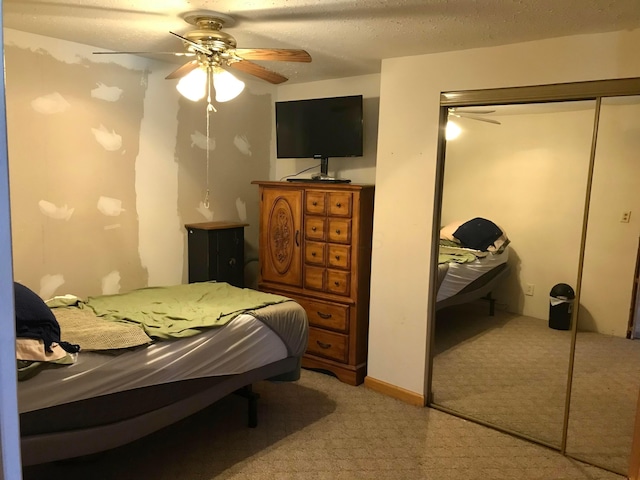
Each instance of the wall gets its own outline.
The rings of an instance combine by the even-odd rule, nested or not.
[[[550,290],[556,283],[567,283],[576,288],[584,208],[595,111],[595,101],[562,103],[564,111],[559,111],[559,104],[552,104],[553,111],[546,110],[544,105],[529,105],[524,108],[527,113],[506,114],[503,108],[489,118],[502,122],[498,125],[461,118],[455,120],[464,130],[458,138],[447,143],[443,192],[442,225],[458,220],[467,220],[478,216],[490,219],[504,229],[511,240],[509,255],[511,274],[493,293],[499,304],[503,304],[508,311],[543,319],[548,319]],[[526,284],[534,284],[534,296],[524,294]]]
[[[640,150],[640,96],[623,99],[604,99],[602,103],[595,160],[585,251],[585,256],[580,305],[579,329],[623,337],[626,335],[633,292],[633,282],[638,252],[640,232],[640,162],[637,155]],[[631,211],[629,223],[620,222],[623,211]]]
[[[242,96],[227,105],[218,105],[218,112],[211,115],[208,182],[205,103],[194,104],[178,96],[173,83],[163,78],[178,66],[127,55],[91,55],[96,48],[6,29],[6,63],[10,177],[15,277],[45,297],[71,292],[81,296],[112,293],[150,285],[172,284],[186,282],[186,223],[216,220],[247,222],[246,245],[248,252],[257,251],[258,211],[249,182],[256,176],[266,176],[269,169],[272,89],[249,79]],[[210,191],[210,209],[202,206],[208,184]]]
[[[364,130],[363,134],[364,148],[362,157],[336,158],[329,158],[329,174],[342,178],[350,179],[353,183],[370,184],[375,183],[375,175],[378,129],[380,75],[367,75],[361,76],[299,84],[283,85],[278,88],[276,101],[300,100],[306,99],[353,95],[363,95],[363,122]],[[273,169],[269,178],[279,180],[316,165],[317,161],[310,159],[275,159],[275,129],[273,133],[272,161]],[[319,166],[300,175],[300,177],[309,177],[311,173],[319,171]]]
[[[372,273],[368,376],[419,394],[426,394],[428,300],[430,261],[430,242],[432,230],[437,147],[439,94],[443,91],[494,88],[640,76],[640,59],[637,54],[640,30],[625,32],[576,36],[497,47],[383,60],[381,77],[379,137],[376,170],[376,202],[374,216],[374,242]]]

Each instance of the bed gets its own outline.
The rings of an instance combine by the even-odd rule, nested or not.
[[[474,301],[483,298],[489,300],[489,313],[493,316],[495,309],[495,300],[491,294],[498,283],[504,280],[511,271],[508,262],[510,245],[510,241],[505,231],[490,220],[478,216],[469,220],[452,222],[444,226],[440,232],[439,259],[437,281],[436,311],[446,307]]]
[[[308,326],[305,310],[297,303],[285,297],[234,287],[224,283],[204,282],[196,284],[141,289],[121,295],[91,297],[85,302],[69,296],[53,298],[48,307],[60,320],[60,339],[71,346],[80,339],[88,345],[103,341],[94,334],[100,325],[122,327],[144,333],[140,339],[134,341],[127,332],[100,334],[113,341],[114,336],[126,337],[125,347],[115,348],[107,342],[107,348],[81,348],[72,364],[45,364],[36,373],[17,383],[21,433],[22,462],[25,466],[92,454],[126,444],[182,419],[233,393],[239,393],[248,399],[248,426],[256,426],[256,395],[250,387],[260,380],[294,381],[299,378],[301,358],[307,346]],[[89,328],[76,328],[85,321],[92,322]],[[229,301],[226,295],[241,296],[240,300]]]

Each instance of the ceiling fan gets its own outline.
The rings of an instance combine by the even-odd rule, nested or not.
[[[237,42],[233,36],[223,31],[221,27],[233,25],[234,21],[230,15],[205,10],[188,13],[182,17],[188,23],[197,27],[182,35],[170,31],[169,33],[182,40],[185,50],[178,52],[93,52],[97,54],[150,54],[195,57],[169,74],[165,79],[186,79],[187,75],[194,77],[196,73],[204,77],[197,80],[200,84],[207,82],[205,88],[209,88],[209,82],[213,81],[216,91],[224,86],[225,82],[239,82],[241,91],[244,84],[227,72],[227,68],[235,69],[274,84],[281,84],[289,79],[252,61],[311,62],[311,57],[305,50],[276,48],[237,48]],[[225,98],[230,95],[222,95],[226,100],[219,98],[219,91],[216,95],[217,101],[225,101],[235,97],[239,92],[229,98]]]
[[[483,117],[483,115],[491,114],[496,112],[496,110],[463,109],[455,107],[450,107],[448,110],[448,114],[455,117],[460,118],[466,118],[480,121],[495,124],[500,125],[502,123],[494,119]]]

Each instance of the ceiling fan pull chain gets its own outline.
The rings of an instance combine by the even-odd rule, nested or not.
[[[215,109],[211,103],[211,68],[207,66],[207,82],[208,98],[207,96],[208,105],[206,111],[206,188],[206,193],[203,205],[206,209],[209,209],[209,195],[210,191],[209,186],[210,154],[210,114],[212,110],[215,111]]]

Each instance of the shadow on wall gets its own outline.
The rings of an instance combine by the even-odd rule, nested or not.
[[[496,299],[496,305],[501,309],[511,313],[522,314],[524,309],[525,297],[523,289],[520,281],[521,265],[521,260],[516,250],[511,246],[509,246],[509,257],[508,262],[511,272],[500,286],[496,290],[493,295]]]

